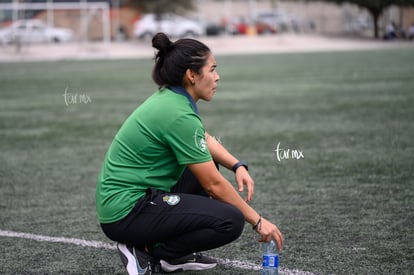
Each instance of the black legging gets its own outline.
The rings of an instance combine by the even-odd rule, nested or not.
[[[241,235],[245,221],[241,212],[235,206],[209,198],[191,172],[186,169],[176,186],[168,193],[153,189],[149,189],[146,196],[139,200],[131,212],[122,220],[108,224],[101,224],[104,233],[111,239],[115,241],[140,247],[148,247],[151,256],[158,259],[171,260],[195,252],[204,251],[222,246],[235,240]],[[172,195],[179,196],[179,202],[174,204],[177,200],[168,200]]]

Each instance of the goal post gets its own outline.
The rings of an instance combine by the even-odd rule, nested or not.
[[[88,42],[88,30],[90,26],[90,22],[97,19],[100,23],[100,28],[102,31],[101,38],[105,45],[109,45],[111,40],[111,32],[109,8],[109,2],[89,2],[85,0],[81,0],[78,2],[52,2],[52,0],[48,0],[42,3],[31,3],[17,2],[16,0],[11,3],[0,3],[0,10],[7,11],[12,11],[12,20],[15,21],[22,19],[18,12],[25,11],[45,11],[46,13],[45,23],[50,26],[55,26],[58,17],[57,13],[62,12],[79,12],[79,20],[78,18],[66,20],[67,27],[73,30],[78,37],[78,41],[83,42]]]

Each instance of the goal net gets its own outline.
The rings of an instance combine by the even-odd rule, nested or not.
[[[25,3],[16,1],[8,3],[0,3],[0,16],[2,27],[24,20],[40,21],[44,22],[46,27],[56,27],[71,30],[72,34],[71,41],[86,47],[91,42],[99,42],[106,48],[109,46],[111,38],[111,32],[109,8],[108,2],[89,2],[85,0],[78,2],[52,2],[52,0],[47,0],[47,2]],[[20,43],[15,47],[20,47],[32,43]],[[16,40],[11,42],[16,44]],[[33,31],[29,29],[25,31]],[[24,33],[30,35],[30,33]]]

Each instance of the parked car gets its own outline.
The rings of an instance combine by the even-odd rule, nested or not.
[[[196,18],[192,18],[192,20],[193,20],[201,26],[202,26],[204,34],[208,36],[217,36],[225,33],[225,28],[221,25],[205,19]]]
[[[234,35],[244,34],[248,34],[249,31],[255,31],[253,32],[260,35],[263,34],[273,34],[277,33],[277,28],[274,26],[264,21],[256,19],[257,20],[250,20],[243,17],[234,17],[236,18],[232,18],[227,27],[228,34],[229,33],[230,33]]]
[[[204,35],[204,30],[201,25],[194,21],[178,15],[170,13],[158,15],[152,14],[147,14],[145,15],[134,23],[134,37],[141,39],[148,40],[152,38],[157,32],[163,32],[172,37],[196,37]]]
[[[282,10],[276,10],[274,11],[266,11],[258,12],[255,16],[255,20],[266,23],[274,27],[281,32],[289,31],[298,32],[304,32],[312,30],[315,28],[315,23],[311,20],[294,15]]]
[[[345,20],[343,27],[346,34],[361,34],[367,31],[371,31],[373,28],[373,23],[372,19],[368,16],[357,16],[359,17],[354,17],[347,20]]]
[[[72,40],[73,36],[73,31],[69,29],[63,28],[59,28],[51,27],[47,25],[42,21],[37,19],[30,19],[28,20],[20,20],[16,21],[9,26],[4,28],[0,29],[0,44],[9,44],[14,42],[27,43],[39,43],[52,42],[56,43],[61,42],[66,42]]]

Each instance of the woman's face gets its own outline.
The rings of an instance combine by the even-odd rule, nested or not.
[[[220,79],[220,77],[216,70],[216,62],[214,57],[211,53],[207,59],[206,64],[202,68],[200,74],[194,73],[194,79],[191,80],[193,84],[190,89],[193,90],[193,96],[195,101],[201,99],[206,101],[210,101],[213,97],[216,91],[218,82]]]

